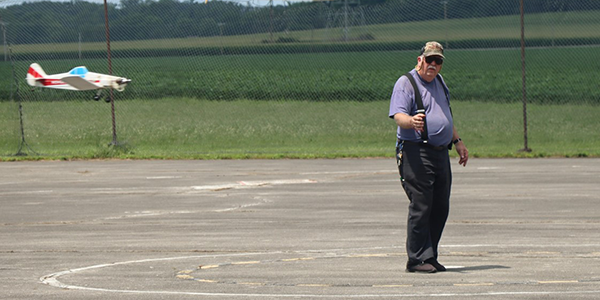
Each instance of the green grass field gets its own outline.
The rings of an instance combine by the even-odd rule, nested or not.
[[[417,50],[323,53],[285,53],[265,55],[229,55],[166,57],[130,57],[113,59],[114,74],[133,78],[133,83],[122,93],[118,93],[116,102],[117,146],[109,146],[113,139],[110,106],[103,102],[90,101],[91,94],[66,91],[30,91],[23,78],[31,61],[17,61],[14,81],[10,62],[0,62],[0,160],[96,158],[207,158],[354,157],[393,156],[395,125],[387,116],[390,92],[396,79],[415,65]],[[600,90],[597,83],[599,70],[594,59],[599,45],[527,48],[527,69],[528,133],[530,153],[518,152],[524,147],[520,48],[490,49],[483,44],[481,50],[448,48],[442,73],[450,87],[456,124],[473,157],[549,157],[600,156],[599,137]],[[390,42],[422,42],[423,36],[444,42],[447,33],[451,44],[459,40],[484,41],[519,38],[518,15],[493,18],[400,23],[369,26],[368,30],[377,39],[367,43]],[[598,39],[600,12],[590,11],[559,15],[547,14],[529,15],[527,37],[531,39],[567,39],[587,41]],[[114,51],[172,48],[260,45],[265,35],[113,42]],[[106,59],[38,60],[48,73],[60,73],[78,65],[86,65],[91,71],[106,72]],[[50,45],[14,45],[15,53],[33,58],[48,51],[76,51],[78,44],[54,44]],[[28,156],[14,156],[21,144],[18,106],[11,98],[14,82],[18,82],[22,99],[25,140],[29,146],[22,149]],[[324,44],[325,31],[289,32],[302,43]],[[103,43],[83,43],[82,50],[102,51]],[[549,32],[548,23],[559,21]]]
[[[26,135],[29,146],[41,156],[31,153],[25,158],[12,156],[16,151],[19,141],[15,137],[0,143],[2,160],[29,159],[117,158],[200,159],[247,158],[392,157],[395,138],[395,124],[387,117],[388,101],[380,101],[361,103],[354,102],[260,101],[241,100],[229,101],[202,101],[186,98],[177,98],[164,101],[132,101],[122,104],[117,115],[119,147],[108,147],[113,137],[108,115],[74,113],[73,103],[63,102],[46,103],[29,108],[46,112],[48,116],[62,114],[61,122],[57,122],[53,117],[28,120]],[[453,106],[457,126],[473,157],[585,157],[600,156],[600,139],[590,137],[590,132],[597,132],[600,122],[596,117],[600,112],[600,106],[560,105],[529,105],[529,147],[534,151],[530,153],[519,152],[523,147],[522,105],[458,101]],[[13,117],[2,118],[2,137],[14,135],[5,130],[15,126],[8,124],[18,121]],[[75,105],[89,106],[103,104],[98,102],[84,102]],[[2,102],[1,106],[14,105]],[[3,107],[0,111],[10,111]]]
[[[388,99],[394,80],[414,66],[417,53],[406,51],[380,51],[375,52],[257,55],[133,58],[114,61],[115,73],[133,79],[132,83],[118,98],[123,99],[160,99],[166,97],[190,97],[212,100],[252,99],[257,100],[301,100],[324,101],[336,100],[375,101]],[[599,104],[600,94],[596,81],[599,72],[597,66],[585,59],[572,58],[587,57],[598,51],[598,47],[574,47],[570,48],[543,48],[527,50],[527,88],[529,101],[536,103],[568,103]],[[520,51],[516,49],[498,49],[494,50],[449,50],[442,73],[451,87],[453,99],[495,102],[521,102],[521,78]],[[59,61],[39,61],[48,73],[63,72],[77,65],[86,65],[91,70],[104,70],[106,62],[102,60],[92,60],[76,61],[63,60]],[[0,99],[9,99],[11,84],[11,70],[8,63],[4,62],[1,69]],[[45,100],[53,97],[81,99],[81,92],[47,91]],[[16,74],[26,74],[29,63],[21,63],[16,70]],[[23,92],[29,89],[24,80],[19,80]]]

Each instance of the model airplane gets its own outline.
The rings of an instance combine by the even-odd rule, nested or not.
[[[132,81],[130,79],[104,74],[89,72],[85,66],[78,66],[66,73],[47,75],[38,63],[31,64],[26,77],[27,83],[31,86],[59,89],[83,91],[90,90],[96,90],[98,91],[92,99],[99,100],[103,89],[113,88],[118,91],[123,91],[126,85]]]

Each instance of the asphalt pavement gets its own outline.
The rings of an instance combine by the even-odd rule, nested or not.
[[[406,273],[405,233],[408,201],[401,187],[394,159],[276,160],[133,160],[0,162],[0,299],[381,299],[597,299],[600,291],[600,159],[473,159],[463,168],[453,159],[454,177],[450,216],[441,243],[439,260],[449,271],[432,274]]]

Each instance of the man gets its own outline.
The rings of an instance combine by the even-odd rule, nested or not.
[[[417,66],[407,74],[413,77],[419,91],[415,91],[407,76],[400,77],[395,84],[391,98],[389,116],[394,119],[398,127],[397,134],[398,142],[396,150],[399,170],[403,187],[410,201],[407,229],[407,240],[406,244],[408,259],[406,272],[418,272],[433,273],[446,270],[444,266],[438,262],[438,246],[449,212],[449,202],[452,177],[448,149],[454,146],[459,156],[459,164],[466,166],[468,159],[468,151],[454,126],[450,106],[448,89],[440,74],[445,57],[442,45],[433,41],[426,43],[417,59]],[[417,112],[418,108],[415,98],[415,92],[420,93],[424,110]]]

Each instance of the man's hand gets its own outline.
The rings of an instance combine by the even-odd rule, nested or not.
[[[416,130],[418,132],[423,132],[424,128],[425,118],[425,114],[421,113],[414,115],[410,120],[410,124],[412,128]]]
[[[459,142],[455,144],[456,150],[459,156],[459,164],[465,166],[466,166],[468,159],[468,150],[465,145],[463,141],[459,141]]]

